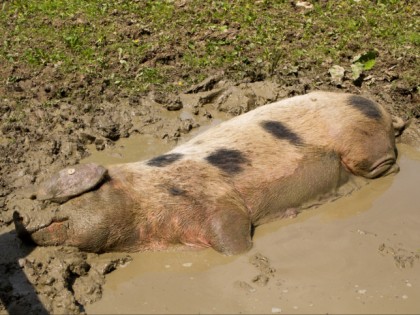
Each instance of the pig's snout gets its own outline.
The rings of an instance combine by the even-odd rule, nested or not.
[[[18,236],[24,241],[32,241],[39,245],[58,245],[63,243],[66,239],[68,226],[65,222],[68,221],[68,217],[60,213],[59,209],[55,209],[44,210],[36,212],[25,213],[24,211],[15,211],[13,214],[13,219]]]

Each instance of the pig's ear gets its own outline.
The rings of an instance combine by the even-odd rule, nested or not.
[[[107,173],[107,169],[100,165],[93,163],[81,164],[66,168],[56,173],[39,185],[34,193],[37,200],[50,200],[55,202],[62,203],[73,197],[74,197],[98,187],[105,181]]]
[[[392,122],[394,130],[395,137],[397,137],[401,136],[405,129],[408,128],[411,123],[412,120],[410,119],[405,121],[401,118],[397,116],[392,116]]]

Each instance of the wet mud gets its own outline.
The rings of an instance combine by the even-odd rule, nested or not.
[[[399,145],[401,172],[396,176],[390,176],[373,181],[351,195],[313,210],[307,211],[294,218],[274,222],[258,227],[255,232],[253,249],[245,255],[225,257],[212,250],[197,251],[141,253],[130,255],[133,259],[127,266],[110,274],[103,288],[103,299],[86,307],[86,311],[93,314],[176,313],[288,313],[394,313],[415,314],[420,308],[420,250],[418,239],[418,227],[420,223],[419,208],[416,198],[418,191],[418,175],[420,171],[420,151],[406,145]]]
[[[399,174],[375,181],[348,197],[301,214],[297,218],[278,221],[259,227],[255,232],[253,249],[243,256],[225,257],[211,250],[175,252],[120,253],[99,255],[84,253],[72,248],[60,247],[38,248],[21,242],[16,236],[12,222],[13,212],[26,205],[21,191],[35,183],[39,183],[61,168],[79,163],[111,164],[138,161],[167,151],[213,125],[267,103],[306,92],[302,87],[285,87],[270,81],[234,84],[218,79],[209,89],[204,82],[179,95],[162,101],[162,96],[152,93],[141,99],[123,98],[111,102],[105,101],[80,111],[63,100],[47,110],[38,106],[25,108],[26,121],[14,122],[8,118],[13,112],[3,111],[0,144],[3,154],[0,159],[0,314],[157,313],[278,313],[365,312],[413,313],[420,308],[415,298],[420,292],[420,248],[416,240],[420,217],[417,201],[420,154],[413,147],[420,148],[420,132],[417,119],[403,136],[401,149]]]
[[[83,107],[82,111],[66,101],[59,102],[47,110],[36,104],[25,109],[21,121],[15,121],[7,99],[2,106],[2,120],[0,138],[2,153],[0,159],[0,314],[49,314],[71,314],[86,313],[85,307],[101,298],[105,276],[131,260],[130,255],[124,253],[104,255],[87,254],[71,248],[59,247],[37,248],[18,239],[12,223],[14,211],[28,207],[28,192],[33,184],[37,184],[66,166],[93,161],[105,164],[135,161],[164,152],[202,131],[222,121],[256,107],[287,96],[287,91],[274,82],[262,82],[235,84],[224,81],[219,77],[211,87],[199,83],[194,89],[178,96],[165,96],[152,92],[142,98],[121,98],[112,102],[106,100]],[[104,158],[98,158],[90,153],[104,152]],[[32,211],[41,210],[31,206]]]

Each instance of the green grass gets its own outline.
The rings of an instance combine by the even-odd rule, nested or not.
[[[0,8],[0,28],[7,30],[0,35],[0,53],[1,63],[9,64],[26,63],[28,67],[41,68],[48,64],[60,63],[63,74],[74,72],[87,73],[97,77],[116,78],[111,81],[120,87],[135,88],[145,91],[151,86],[164,88],[177,86],[174,82],[192,83],[204,77],[210,72],[222,69],[236,77],[245,76],[253,71],[261,71],[268,77],[287,65],[310,64],[318,66],[328,57],[337,63],[347,62],[341,54],[348,49],[349,43],[358,45],[358,54],[379,47],[386,47],[383,53],[397,56],[403,52],[418,54],[420,28],[416,1],[329,1],[324,5],[315,1],[314,10],[305,13],[296,11],[288,1],[258,1],[250,0],[228,1],[187,1],[185,5],[178,6],[179,1],[137,1],[25,0],[4,2]],[[176,64],[161,62],[149,63],[156,55],[178,52]],[[419,71],[418,64],[413,71]]]

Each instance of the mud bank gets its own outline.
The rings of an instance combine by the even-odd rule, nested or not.
[[[254,238],[254,247],[249,253],[235,257],[224,257],[212,250],[183,252],[165,252],[132,254],[133,261],[125,267],[110,274],[103,288],[103,299],[85,308],[89,314],[188,313],[299,313],[418,313],[420,303],[417,298],[420,294],[420,248],[418,243],[419,209],[416,199],[418,192],[418,175],[420,171],[420,151],[405,145],[399,145],[401,156],[399,160],[401,171],[397,176],[390,176],[372,182],[350,196],[301,214],[297,218],[274,222],[257,228]]]

